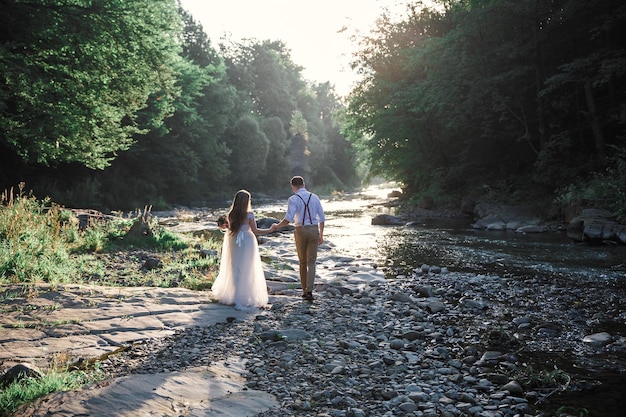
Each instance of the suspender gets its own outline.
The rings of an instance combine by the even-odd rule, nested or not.
[[[294,194],[297,196],[301,199],[304,204],[303,216],[302,220],[302,224],[304,227],[307,211],[309,216],[311,226],[313,224],[312,217],[310,211],[309,205],[312,194],[311,192],[306,203],[303,198],[298,194]]]

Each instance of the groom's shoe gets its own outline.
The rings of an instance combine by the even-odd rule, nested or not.
[[[310,292],[303,293],[303,298],[308,301],[313,301],[313,297],[312,292],[308,291]]]

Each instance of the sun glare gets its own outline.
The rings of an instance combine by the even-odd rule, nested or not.
[[[384,9],[398,13],[404,10],[406,1],[390,0],[319,0],[315,2],[299,2],[280,0],[233,0],[225,2],[209,2],[205,0],[182,0],[181,5],[201,24],[215,47],[225,38],[236,42],[243,39],[272,40],[282,40],[291,52],[291,56],[294,63],[304,68],[303,75],[306,80],[317,82],[329,82],[335,85],[338,95],[346,95],[357,80],[357,76],[350,68],[351,56],[356,47],[350,40],[351,35],[367,34]]]

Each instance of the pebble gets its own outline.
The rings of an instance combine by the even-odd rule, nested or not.
[[[251,321],[234,320],[207,328],[188,328],[168,337],[137,342],[126,351],[103,362],[101,367],[112,375],[163,372],[167,370],[201,366],[236,356],[246,360],[247,387],[272,393],[281,405],[279,409],[263,413],[258,417],[309,416],[355,417],[368,416],[444,416],[501,417],[518,415],[533,416],[544,415],[534,405],[543,394],[537,390],[527,391],[516,377],[523,365],[517,355],[521,343],[528,352],[552,348],[551,343],[573,351],[585,346],[592,350],[594,343],[583,343],[584,330],[569,323],[549,323],[544,320],[558,310],[550,302],[560,290],[517,281],[509,278],[451,272],[446,269],[424,265],[414,274],[382,279],[383,269],[364,258],[321,256],[318,263],[335,266],[326,270],[321,268],[313,303],[301,300],[296,289],[288,288],[272,294],[272,305],[260,310]],[[587,335],[585,342],[608,342],[606,335]],[[290,277],[281,276],[280,280],[288,282]]]

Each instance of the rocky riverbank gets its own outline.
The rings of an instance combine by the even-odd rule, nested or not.
[[[111,377],[160,373],[201,368],[235,357],[244,364],[247,391],[269,393],[279,405],[256,416],[321,416],[344,417],[373,416],[516,416],[578,415],[585,410],[591,410],[590,416],[615,415],[605,403],[603,410],[558,400],[561,393],[582,393],[599,385],[563,369],[562,364],[574,362],[598,370],[626,371],[626,340],[617,326],[613,331],[599,331],[604,323],[624,323],[623,288],[604,287],[599,283],[571,283],[563,281],[450,272],[444,267],[425,266],[406,275],[395,275],[371,258],[336,256],[330,243],[320,250],[316,296],[312,303],[299,299],[295,252],[290,233],[266,238],[261,246],[271,295],[271,305],[246,319],[234,316],[211,326],[195,326],[177,330],[173,334],[136,341],[118,354],[107,357],[100,366]],[[624,388],[599,386],[606,391]],[[210,416],[210,406],[202,415]],[[551,412],[562,406],[558,414]]]
[[[275,302],[268,310],[260,311],[252,322],[233,321],[210,328],[191,328],[164,339],[142,343],[110,363],[109,369],[151,373],[206,364],[232,356],[242,357],[246,363],[248,388],[272,393],[281,407],[259,415],[267,416],[478,416],[549,415],[545,401],[562,390],[579,391],[585,387],[581,381],[554,367],[557,358],[544,369],[529,366],[527,360],[538,346],[551,345],[558,354],[571,355],[573,350],[586,349],[590,355],[624,351],[624,338],[610,342],[593,335],[586,344],[584,331],[566,328],[558,313],[563,307],[546,302],[562,289],[533,291],[533,282],[525,292],[515,282],[499,277],[449,273],[430,273],[384,281],[376,279],[354,286],[335,282],[320,286],[313,303],[301,301]],[[368,274],[368,260],[349,260],[355,274]],[[572,416],[583,410],[572,406]],[[344,269],[346,260],[335,260]]]

